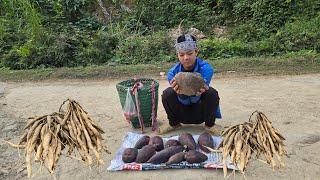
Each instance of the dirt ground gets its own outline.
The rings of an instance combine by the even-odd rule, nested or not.
[[[3,139],[16,142],[28,117],[38,115],[48,114],[58,110],[61,103],[69,97],[78,101],[89,113],[93,118],[101,124],[105,131],[104,137],[107,145],[112,154],[104,154],[105,166],[98,167],[94,166],[90,168],[76,160],[62,156],[55,174],[51,175],[43,168],[39,168],[39,164],[34,164],[33,169],[34,175],[32,179],[129,179],[208,179],[223,178],[222,170],[187,169],[181,170],[161,170],[141,172],[111,172],[105,171],[121,144],[126,133],[132,130],[122,116],[120,104],[115,86],[120,80],[86,81],[82,80],[63,80],[55,81],[51,80],[44,82],[12,83],[0,82],[0,88],[4,89],[4,94],[0,96],[0,137],[1,141],[0,150],[0,179],[27,179],[23,156],[23,152],[13,149],[2,143]],[[252,112],[256,110],[264,112],[274,125],[286,138],[287,149],[289,157],[285,158],[286,168],[274,171],[268,166],[256,160],[251,160],[246,173],[246,179],[317,179],[320,175],[320,125],[319,121],[320,115],[320,74],[310,74],[297,76],[241,77],[218,77],[213,80],[213,85],[219,92],[221,100],[222,120],[217,121],[218,125],[226,126],[247,121]],[[175,135],[185,131],[195,134],[200,134],[204,130],[203,126],[188,126],[176,132],[170,133],[165,136]],[[166,123],[166,116],[161,103],[159,103],[158,118],[161,124]],[[160,85],[159,93],[168,86],[167,81],[159,79]],[[243,176],[237,173],[235,178],[239,180]],[[151,129],[147,129],[147,133],[152,135]]]

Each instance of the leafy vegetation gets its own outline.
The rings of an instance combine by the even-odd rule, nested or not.
[[[141,63],[156,64],[176,61],[172,39],[168,35],[168,31],[173,28],[177,28],[179,24],[186,29],[194,27],[202,31],[209,38],[198,41],[201,49],[200,56],[209,60],[241,58],[242,57],[279,56],[298,54],[302,56],[320,53],[320,2],[316,0],[184,0],[171,1],[167,0],[100,0],[49,0],[1,0],[0,5],[0,68],[21,69],[88,66],[114,64],[137,64]],[[218,35],[213,29],[222,27],[226,30],[222,35]],[[109,14],[104,14],[103,7]]]

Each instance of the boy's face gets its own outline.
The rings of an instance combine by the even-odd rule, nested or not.
[[[185,51],[181,51],[177,53],[178,58],[180,62],[183,66],[185,70],[192,70],[195,64],[196,58],[198,51],[199,50],[189,50]]]

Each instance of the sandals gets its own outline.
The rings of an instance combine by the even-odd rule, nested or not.
[[[174,130],[181,128],[182,126],[183,125],[179,124],[175,126],[171,126],[168,124],[164,124],[164,125],[158,128],[157,133],[159,135],[161,135]]]
[[[222,132],[222,126],[218,125],[214,125],[213,127],[207,127],[206,125],[205,130],[206,131],[212,135],[217,136],[221,136]]]

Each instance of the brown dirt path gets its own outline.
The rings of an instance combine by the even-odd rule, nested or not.
[[[320,125],[319,121],[320,115],[320,74],[310,74],[297,76],[241,77],[219,77],[213,80],[213,85],[220,93],[223,120],[216,122],[221,125],[226,126],[246,121],[254,110],[263,111],[273,123],[287,139],[286,143],[289,156],[286,160],[286,168],[280,171],[274,171],[266,165],[258,161],[251,161],[245,175],[249,179],[315,179],[320,176]],[[95,119],[102,125],[106,132],[104,136],[107,145],[113,154],[109,155],[104,154],[105,166],[101,167],[94,166],[90,169],[76,160],[62,157],[57,168],[55,176],[49,174],[45,168],[39,169],[39,165],[34,165],[35,179],[54,179],[54,176],[58,179],[136,179],[190,179],[208,179],[223,178],[222,170],[163,170],[143,172],[107,172],[106,168],[120,146],[125,133],[132,130],[123,118],[115,86],[121,80],[88,81],[71,80],[60,81],[17,83],[0,83],[0,86],[5,87],[5,94],[0,99],[0,138],[17,141],[20,130],[29,116],[47,114],[58,110],[59,106],[66,98],[70,97],[78,101],[89,113]],[[23,165],[24,158],[19,158],[17,150],[12,149],[1,143],[0,148],[0,179],[26,179],[26,171]],[[184,131],[188,131],[194,134],[199,134],[204,130],[202,126],[190,126],[169,134],[167,136],[178,134]],[[161,103],[159,103],[158,119],[160,123],[165,123],[166,117]],[[160,92],[169,85],[165,80],[160,80]],[[242,176],[237,173],[237,180]],[[150,128],[147,133],[152,135]]]

